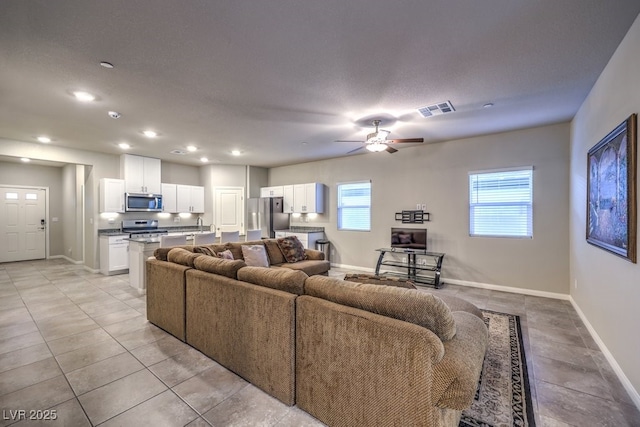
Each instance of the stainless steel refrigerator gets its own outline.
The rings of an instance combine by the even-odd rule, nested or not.
[[[248,225],[248,229],[262,229],[262,238],[275,238],[275,230],[282,230],[289,229],[289,214],[283,212],[283,200],[280,196],[273,198],[250,198],[247,203]]]

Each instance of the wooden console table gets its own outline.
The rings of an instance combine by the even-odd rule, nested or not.
[[[401,268],[402,272],[389,271],[384,274],[392,275],[405,278],[418,284],[424,284],[433,285],[437,290],[440,286],[440,278],[443,259],[445,255],[444,253],[431,252],[420,250],[400,248],[380,248],[375,250],[380,252],[375,272],[376,275],[380,275],[380,270],[381,266]],[[399,254],[404,260],[395,258],[391,259],[384,259],[386,254]]]

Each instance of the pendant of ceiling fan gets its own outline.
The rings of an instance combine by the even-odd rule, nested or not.
[[[354,150],[349,151],[348,154],[358,151],[364,148],[372,152],[377,152],[386,151],[391,154],[399,151],[388,144],[403,143],[423,143],[425,139],[421,138],[391,139],[387,139],[390,131],[378,129],[382,120],[376,119],[372,123],[375,127],[375,132],[369,133],[364,141],[360,140],[356,141],[352,140],[338,140],[335,142],[357,142],[364,143],[365,145]]]

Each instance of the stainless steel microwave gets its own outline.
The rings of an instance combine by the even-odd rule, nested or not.
[[[162,196],[161,194],[133,193],[125,193],[125,212],[163,212]]]

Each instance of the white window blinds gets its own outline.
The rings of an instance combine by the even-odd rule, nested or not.
[[[485,172],[469,172],[470,236],[515,237],[532,237],[532,198],[533,184],[532,179],[533,167]]]
[[[367,182],[357,182],[337,184],[338,230],[370,231],[371,225],[371,184],[368,180]]]

